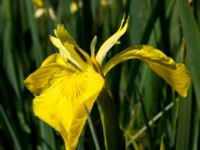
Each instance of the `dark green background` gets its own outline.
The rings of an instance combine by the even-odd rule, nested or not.
[[[200,34],[199,30],[200,26],[200,0],[194,0],[190,3],[186,0],[112,0],[112,3],[106,6],[101,6],[100,0],[79,0],[75,1],[82,4],[76,13],[71,13],[70,8],[71,0],[46,0],[45,7],[52,6],[59,20],[54,22],[47,14],[39,18],[34,18],[35,7],[31,0],[0,0],[0,150],[55,150],[64,149],[64,145],[60,136],[53,130],[33,115],[31,103],[34,96],[25,88],[23,81],[28,75],[39,67],[42,61],[50,54],[57,51],[51,44],[49,38],[49,34],[53,34],[53,30],[58,22],[63,23],[76,40],[80,47],[90,53],[90,43],[94,35],[98,36],[97,48],[111,35],[116,31],[120,24],[120,22],[125,11],[130,14],[129,28],[125,35],[120,39],[121,44],[114,47],[107,57],[108,59],[118,52],[132,45],[139,44],[149,44],[163,50],[165,54],[172,57],[178,62],[185,62],[192,79],[192,83],[188,96],[184,98],[179,97],[168,85],[150,70],[147,66],[140,62],[135,60],[126,62],[114,68],[109,74],[107,79],[119,113],[120,126],[124,134],[124,149],[159,149],[162,136],[164,140],[165,148],[171,150],[197,150],[200,142],[200,114]],[[144,132],[126,148],[125,145],[130,139],[135,134],[150,120],[165,108],[170,103],[175,105],[171,109],[165,112],[162,117]],[[79,141],[77,150],[90,149],[95,149],[91,133],[87,124],[86,124]],[[102,149],[103,139],[100,120],[96,104],[91,114]]]

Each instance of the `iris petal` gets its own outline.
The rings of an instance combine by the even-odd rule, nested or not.
[[[64,62],[61,57],[60,57],[58,53],[53,53],[55,54],[50,55],[42,64],[40,68],[28,76],[24,81],[27,87],[30,91],[36,95],[40,94],[43,89],[49,86],[49,82],[52,78],[54,74],[60,70],[61,68],[65,68],[66,66]]]
[[[150,46],[141,45],[139,46],[131,47],[121,52],[115,56],[104,66],[103,71],[103,72],[105,76],[108,72],[110,70],[119,63],[130,59],[139,59],[146,63],[149,67],[161,77],[171,86],[182,96],[186,97],[190,84],[190,80],[191,80],[187,70],[184,64],[176,64],[173,60],[172,58],[168,57],[162,52],[161,51]]]
[[[65,141],[65,145],[68,150],[72,150],[75,149],[79,136],[87,118],[87,116],[84,110],[84,104],[91,112],[92,107],[104,84],[104,79],[94,70],[92,66],[88,65],[84,71],[76,70],[72,71],[68,69],[68,66],[64,66],[62,60],[57,54],[53,54],[43,62],[42,66],[28,77],[25,81],[26,84],[30,90],[32,92],[37,95],[34,99],[33,104],[33,108],[35,115],[54,128],[59,132]],[[90,82],[94,80],[96,82]]]
[[[55,31],[55,33],[56,37],[52,36],[50,36],[50,39],[54,46],[56,46],[59,50],[61,56],[64,60],[66,63],[69,60],[74,64],[81,69],[84,69],[87,65],[88,64],[92,64],[90,58],[88,54],[80,48],[72,37],[64,27],[63,25],[58,25]]]
[[[124,16],[122,20],[121,25],[117,31],[116,33],[115,33],[103,43],[98,52],[96,56],[96,58],[99,64],[101,65],[107,53],[111,48],[113,46],[118,43],[118,39],[125,33],[128,27],[129,16],[124,15]]]

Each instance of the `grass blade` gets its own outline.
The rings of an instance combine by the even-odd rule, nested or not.
[[[11,137],[14,143],[16,150],[22,150],[22,149],[18,140],[17,135],[16,137],[15,132],[12,127],[8,119],[7,118],[9,117],[7,117],[3,108],[1,104],[0,106],[0,114],[2,117],[5,123],[6,128],[7,127]]]
[[[40,44],[37,30],[36,21],[34,17],[33,6],[32,1],[30,0],[25,0],[26,8],[27,8],[28,18],[29,23],[31,32],[31,34],[33,42],[34,53],[32,54],[34,54],[34,58],[36,62],[37,66],[39,66],[41,64],[42,60],[42,53]]]
[[[179,102],[180,105],[179,110],[178,126],[177,133],[176,146],[176,150],[187,150],[191,149],[190,141],[191,137],[190,138],[191,117],[192,106],[192,102],[191,98],[192,96],[191,91],[193,90],[190,90],[189,95],[185,98],[181,98],[181,100]]]
[[[100,150],[100,147],[96,133],[93,125],[92,120],[90,116],[89,112],[86,106],[84,104],[85,111],[87,115],[88,119],[89,126],[92,134],[93,139],[95,144],[96,150]]]
[[[185,38],[186,42],[187,52],[186,60],[188,64],[188,68],[190,72],[192,78],[197,102],[199,112],[200,110],[200,83],[200,67],[199,63],[200,49],[200,33],[198,27],[191,10],[187,0],[179,0],[179,13],[182,25],[183,31]]]

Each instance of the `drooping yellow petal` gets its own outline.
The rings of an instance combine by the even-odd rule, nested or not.
[[[96,58],[99,64],[101,65],[107,53],[111,48],[113,46],[119,42],[118,40],[126,31],[128,27],[129,16],[124,15],[123,20],[122,19],[121,25],[117,31],[116,33],[115,33],[103,43],[98,52],[96,56]]]
[[[90,112],[93,105],[103,86],[104,82],[103,78],[92,69],[89,67],[83,72],[72,73],[65,70],[60,71],[54,75],[50,83],[49,88],[45,89],[40,95],[35,97],[33,105],[34,113],[40,118],[57,130],[59,132],[60,132],[65,142],[66,147],[68,150],[75,149],[79,136],[87,118],[84,109],[85,104]]]
[[[78,70],[72,66],[67,66],[59,54],[52,54],[42,63],[41,67],[29,76],[25,81],[25,83],[29,90],[38,96],[36,96],[33,102],[33,109],[35,114],[40,118],[58,131],[64,139],[67,150],[71,150],[75,149],[80,134],[87,118],[87,116],[84,110],[84,104],[91,112],[92,107],[104,84],[104,80],[102,76],[95,71],[92,66],[88,65],[86,69],[82,71]]]
[[[74,40],[64,27],[63,25],[58,25],[56,31],[55,29],[55,33],[56,37],[52,36],[50,36],[50,39],[54,46],[56,46],[59,50],[61,56],[64,60],[66,62],[70,61],[75,65],[81,69],[83,70],[87,65],[87,64],[91,64],[90,58],[88,54],[81,49]]]
[[[184,64],[176,64],[173,60],[172,58],[168,57],[162,52],[161,51],[150,46],[141,45],[139,46],[131,47],[121,52],[115,56],[107,63],[103,69],[103,72],[105,76],[111,68],[112,69],[115,65],[126,60],[133,59],[139,59],[146,63],[149,67],[161,77],[171,86],[182,96],[186,97],[190,84],[190,77],[186,68]]]
[[[162,65],[158,65],[157,63],[146,62],[152,70],[158,74],[161,77],[172,87],[182,96],[185,97],[187,96],[188,88],[189,90],[191,80],[185,65],[183,64],[176,64],[176,69],[173,69]]]

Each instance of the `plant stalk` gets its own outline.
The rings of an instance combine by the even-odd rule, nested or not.
[[[121,146],[121,138],[120,140],[121,135],[119,126],[119,122],[117,114],[116,104],[115,104],[113,99],[111,95],[108,90],[104,87],[100,95],[99,95],[97,103],[100,114],[101,119],[103,128],[104,140],[106,150],[119,150],[124,148],[122,147]]]

